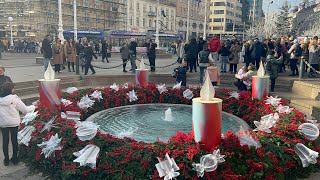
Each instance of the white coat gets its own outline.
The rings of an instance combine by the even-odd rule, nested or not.
[[[20,125],[21,121],[19,114],[19,111],[25,114],[31,112],[35,110],[35,106],[31,105],[32,106],[26,106],[17,95],[8,95],[4,97],[1,97],[0,100],[0,126],[1,128],[10,127],[15,127]]]

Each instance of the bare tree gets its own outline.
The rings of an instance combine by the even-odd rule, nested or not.
[[[320,26],[320,20],[317,21],[307,30],[303,32],[303,36],[314,37],[312,36],[318,35],[319,37],[320,33],[320,30],[319,32]]]

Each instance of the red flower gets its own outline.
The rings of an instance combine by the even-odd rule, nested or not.
[[[295,150],[290,148],[286,148],[285,150],[284,148],[284,152],[289,154],[293,154],[291,155],[295,154]]]

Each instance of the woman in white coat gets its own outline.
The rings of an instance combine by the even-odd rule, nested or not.
[[[2,87],[2,97],[0,97],[0,127],[2,132],[3,140],[3,151],[5,159],[4,160],[4,165],[7,166],[9,165],[9,155],[8,151],[9,139],[9,132],[11,135],[11,139],[13,148],[13,154],[11,159],[10,160],[14,165],[18,164],[18,158],[17,160],[18,150],[18,140],[17,142],[18,126],[20,125],[21,121],[19,114],[19,111],[25,114],[29,112],[31,112],[35,110],[35,106],[26,106],[17,95],[13,95],[14,84],[10,82],[5,82]]]

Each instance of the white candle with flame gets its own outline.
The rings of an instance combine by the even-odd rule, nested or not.
[[[205,81],[203,86],[200,92],[200,97],[192,99],[193,103],[192,104],[192,111],[193,131],[194,137],[196,142],[200,142],[204,144],[203,149],[210,151],[215,147],[219,145],[221,141],[221,132],[222,126],[221,128],[222,112],[222,99],[214,98],[215,94],[214,88],[210,80],[208,71],[207,70]]]
[[[265,70],[262,61],[260,61],[260,63],[259,68],[257,72],[257,76],[253,76],[252,79],[252,97],[253,99],[257,99],[261,100],[267,96],[269,95],[269,91],[270,77],[265,75]]]
[[[148,83],[149,76],[148,73],[148,69],[145,68],[144,60],[142,56],[140,63],[140,68],[138,69],[136,69],[135,80],[136,80],[136,84],[142,87],[147,87]]]

